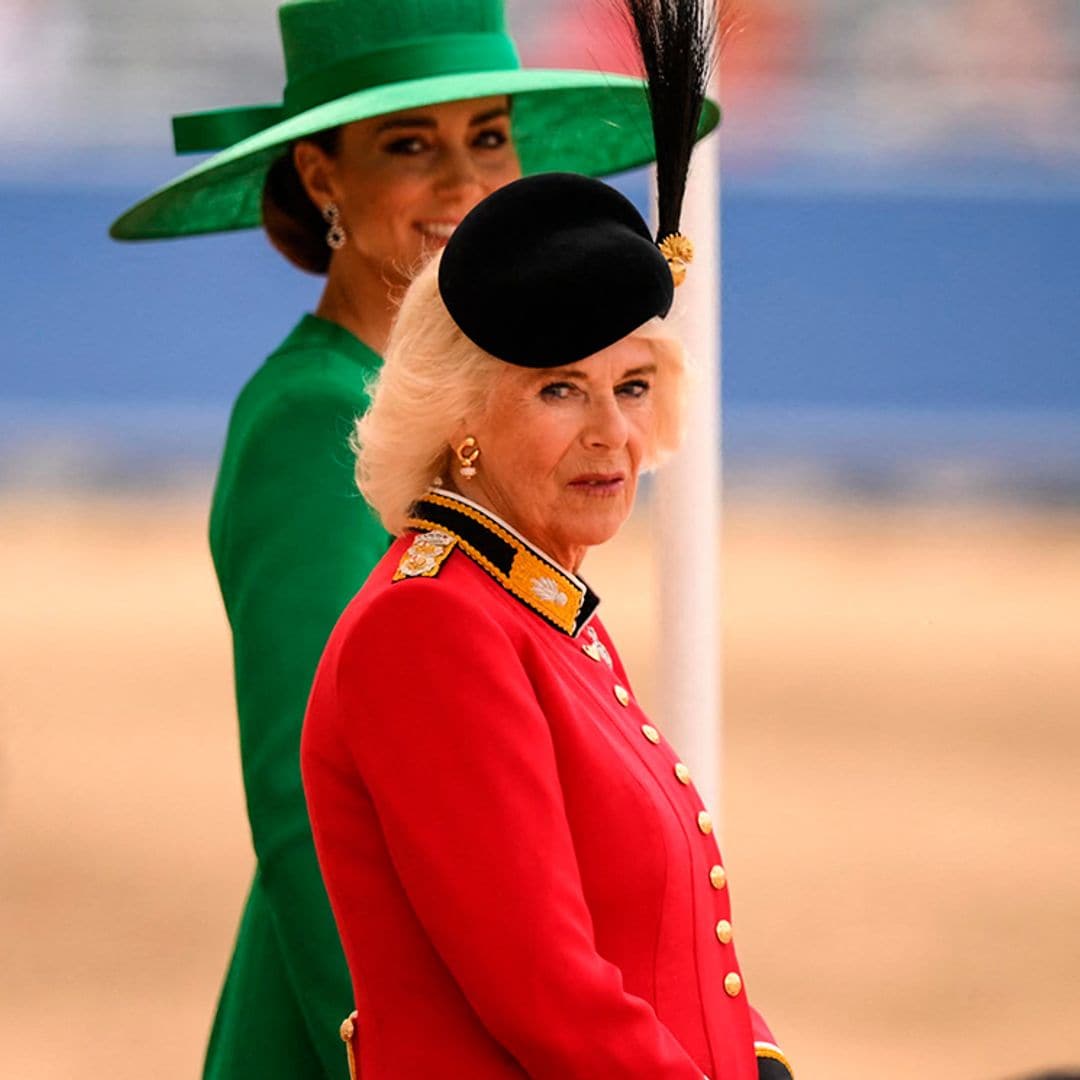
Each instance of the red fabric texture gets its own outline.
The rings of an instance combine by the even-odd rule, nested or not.
[[[764,1019],[761,1015],[755,1008],[751,1007],[750,1011],[753,1034],[755,1042],[764,1042],[776,1045],[776,1041],[772,1033]]]
[[[757,1080],[754,1039],[772,1039],[742,992],[730,997],[724,977],[739,970],[733,945],[719,943],[715,923],[731,918],[728,889],[711,885],[709,869],[721,861],[714,839],[699,830],[700,797],[673,772],[677,756],[665,740],[654,745],[641,731],[647,719],[634,701],[621,705],[614,688],[629,683],[597,617],[589,623],[612,654],[614,669],[584,653],[589,628],[575,639],[549,626],[457,549],[435,577],[390,582],[410,538],[395,543],[336,625],[316,675],[303,735],[302,767],[316,847],[355,988],[358,1073],[365,1080],[536,1078],[540,1080]]]

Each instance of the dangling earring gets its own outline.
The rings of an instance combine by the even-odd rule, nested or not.
[[[322,216],[330,227],[326,235],[326,243],[333,250],[340,250],[346,243],[346,233],[340,221],[340,211],[336,203],[329,202],[322,209]]]
[[[474,437],[469,436],[456,448],[456,453],[460,466],[460,473],[463,478],[470,479],[476,475],[475,463],[480,454],[480,450]]]

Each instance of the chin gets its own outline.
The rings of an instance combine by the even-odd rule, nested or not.
[[[577,534],[572,541],[573,546],[595,547],[603,544],[615,537],[629,517],[629,510],[624,512],[589,515],[580,513],[571,517],[575,524]]]

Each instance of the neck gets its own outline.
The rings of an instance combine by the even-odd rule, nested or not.
[[[318,316],[341,325],[380,356],[384,355],[390,331],[405,284],[399,285],[385,272],[358,253],[344,249],[332,258],[325,288],[316,311]]]

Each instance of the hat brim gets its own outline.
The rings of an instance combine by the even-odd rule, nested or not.
[[[380,86],[351,94],[284,120],[217,153],[135,204],[112,224],[109,235],[120,240],[159,239],[245,229],[260,226],[262,187],[269,166],[288,143],[328,128],[394,112],[453,101],[507,94],[513,97],[512,128],[523,174],[556,171],[605,176],[653,161],[655,154],[648,103],[643,81],[625,76],[566,70],[522,69],[434,77]],[[706,100],[699,126],[699,138],[719,123],[719,108]]]

